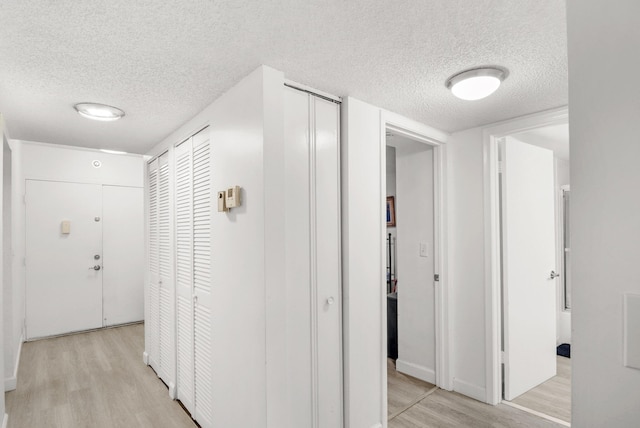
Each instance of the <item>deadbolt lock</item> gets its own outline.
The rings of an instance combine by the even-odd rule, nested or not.
[[[100,258],[100,255],[96,255],[98,254],[94,255],[94,259],[97,260],[101,259]]]

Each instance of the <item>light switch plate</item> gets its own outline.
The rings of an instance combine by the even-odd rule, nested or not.
[[[632,294],[628,293],[624,295],[624,365],[631,368],[640,369],[640,294]]]
[[[420,257],[428,257],[428,244],[425,242],[420,242],[419,245],[419,253]]]

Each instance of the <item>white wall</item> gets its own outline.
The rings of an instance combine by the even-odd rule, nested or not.
[[[8,139],[2,136],[2,196],[1,200],[2,208],[2,274],[3,300],[4,313],[2,317],[4,337],[3,343],[4,349],[4,367],[5,379],[10,379],[8,383],[5,380],[5,391],[15,389],[15,371],[16,351],[17,347],[14,342],[13,324],[11,321],[14,315],[13,301],[14,297],[12,277],[13,264],[12,243],[12,164],[11,150],[9,146]]]
[[[599,0],[568,1],[568,39],[572,211],[573,302],[572,385],[572,425],[579,427],[596,427],[601,426],[630,427],[637,426],[640,419],[638,396],[640,389],[640,370],[624,367],[623,362],[623,293],[640,293],[640,195],[638,191],[640,148],[638,137],[640,133],[640,87],[635,83],[640,65],[640,53],[637,42],[640,38],[640,27],[637,22],[640,11],[640,2],[629,0],[610,2]]]
[[[397,178],[396,212],[398,243],[398,260],[399,272],[403,272],[398,277],[398,359],[396,363],[397,370],[431,383],[435,383],[435,298],[433,277],[434,273],[434,203],[433,149],[425,144],[416,142],[409,142],[396,148]],[[427,257],[422,257],[419,250],[422,242],[427,248]]]
[[[563,243],[563,233],[562,224],[563,220],[562,213],[562,186],[570,185],[570,165],[568,160],[560,159],[554,156],[554,183],[556,195],[556,215],[557,257],[557,270],[562,269],[564,252]],[[564,309],[564,286],[563,281],[557,280],[557,344],[567,343],[571,344],[571,312]]]
[[[0,113],[0,143],[2,146],[0,152],[0,186],[1,193],[0,202],[0,278],[2,281],[2,293],[0,293],[0,331],[2,334],[0,337],[0,347],[4,348],[7,331],[5,327],[5,308],[6,290],[12,286],[5,280],[10,278],[10,264],[6,263],[7,259],[10,263],[10,253],[7,258],[7,250],[10,250],[10,236],[5,235],[10,218],[10,213],[6,210],[11,207],[6,205],[10,200],[10,196],[7,195],[7,180],[10,184],[10,170],[5,169],[7,166],[6,157],[10,155],[7,132],[5,130],[3,116]],[[7,416],[5,413],[5,398],[3,393],[0,399],[0,417],[3,421],[1,426],[6,426],[7,420]],[[6,351],[0,353],[0,367],[4,367],[4,360]],[[6,272],[9,267],[9,273]]]
[[[11,365],[5,365],[5,388],[15,389],[20,345],[24,339],[25,271],[24,261],[25,255],[25,207],[24,203],[25,179],[31,179],[139,187],[143,187],[143,172],[144,160],[141,155],[122,155],[110,154],[95,150],[15,140],[11,140],[12,158],[12,241],[14,257],[13,266],[12,314],[10,318],[5,317],[5,322],[11,323],[11,337],[7,338],[9,342],[5,348],[5,356],[11,357]],[[99,160],[102,164],[101,168],[93,168],[93,160]]]
[[[267,67],[260,67],[233,87],[194,118],[174,132],[150,151],[148,155],[157,155],[209,124],[212,153],[212,181],[227,188],[238,184],[242,189],[242,206],[227,213],[215,213],[211,227],[215,230],[213,248],[213,338],[213,425],[224,427],[287,427],[286,356],[286,300],[284,274],[284,184],[283,107],[284,75]]]
[[[382,175],[385,168],[385,152],[381,150],[384,136],[381,132],[381,113],[379,108],[349,97],[344,100],[342,107],[342,210],[343,268],[343,306],[344,340],[345,422],[346,428],[369,428],[386,426],[387,411],[386,394],[386,340],[386,313],[386,284],[384,280],[386,261],[381,237],[387,232],[383,222],[384,202],[386,197]]]
[[[486,400],[486,382],[485,315],[484,202],[484,163],[483,132],[481,128],[474,128],[469,130],[453,133],[447,142],[448,191],[449,249],[449,283],[452,312],[451,329],[454,333],[451,339],[453,386],[454,390],[482,401]]]

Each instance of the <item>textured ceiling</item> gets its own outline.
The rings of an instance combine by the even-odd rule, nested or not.
[[[341,96],[350,95],[448,132],[464,129],[567,104],[567,75],[565,2],[561,0],[323,0],[167,0],[57,1],[1,0],[0,5],[0,110],[4,113],[12,138],[63,144],[116,149],[143,153],[206,106],[262,63],[285,72],[286,78]],[[468,67],[493,64],[509,68],[510,75],[498,92],[483,101],[467,102],[454,98],[443,85],[447,77]],[[128,115],[114,124],[89,121],[76,114],[71,105],[87,100],[121,107]]]

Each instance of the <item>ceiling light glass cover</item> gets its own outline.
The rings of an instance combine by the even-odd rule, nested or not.
[[[501,83],[507,76],[508,73],[506,69],[494,67],[484,67],[467,70],[456,74],[446,80],[446,87],[457,97],[464,100],[476,100],[484,98],[490,95],[497,90]]]
[[[102,121],[114,121],[119,119],[126,115],[124,111],[116,107],[95,103],[79,103],[74,105],[74,109],[83,117],[90,119]]]

